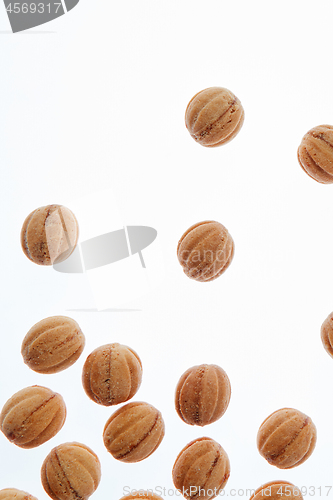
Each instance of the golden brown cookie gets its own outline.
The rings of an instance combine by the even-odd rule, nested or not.
[[[86,500],[94,493],[98,486],[101,478],[101,468],[99,460],[96,454],[88,447],[80,443],[73,442],[62,444],[54,448],[45,459],[41,471],[41,476],[42,484],[47,494],[54,500]]]
[[[62,427],[65,421],[66,415],[66,407],[63,398],[58,394],[47,388],[35,385],[24,389],[16,393],[7,401],[2,409],[0,416],[0,422],[1,430],[8,439],[8,440],[22,448],[34,448],[44,443],[56,435]]]
[[[312,178],[318,182],[326,184],[333,183],[333,126],[329,125],[321,125],[313,128],[305,134],[298,149],[298,159],[301,166],[306,173]]]
[[[303,500],[301,492],[298,488],[291,483],[284,481],[273,481],[260,486],[250,498],[250,500],[261,500],[265,499],[270,500]]]
[[[33,326],[26,335],[23,341],[21,351],[24,361],[32,370],[44,374],[60,372],[75,363],[83,351],[85,343],[85,338],[78,324],[73,319],[63,316],[54,316],[42,320]]]
[[[174,485],[182,494],[187,499],[199,498],[202,500],[208,500],[215,497],[222,491],[226,484],[230,475],[230,465],[228,457],[225,451],[217,442],[207,436],[193,441],[183,448],[176,460],[172,472]]]
[[[333,313],[331,313],[325,320],[322,325],[321,330],[321,338],[325,349],[332,358],[333,356]]]
[[[120,500],[162,500],[162,497],[150,491],[147,491],[141,490],[134,494],[130,494],[122,497]]]
[[[13,488],[8,488],[0,490],[0,500],[37,500],[34,496],[26,492]]]
[[[225,412],[229,404],[231,393],[231,388],[229,378],[223,369],[216,365],[210,365],[204,364],[199,366],[195,366],[189,369],[183,374],[178,383],[175,396],[175,405],[177,413],[184,422],[191,425],[205,426],[218,420]]]
[[[215,221],[203,221],[192,226],[185,232],[178,243],[177,252],[178,259],[183,268],[184,273],[190,278],[202,282],[209,282],[219,277],[229,266],[233,258],[234,252],[234,243],[231,236],[223,225]]]
[[[54,204],[36,209],[25,219],[21,232],[21,242],[22,248],[26,256],[33,262],[40,265],[51,265],[62,262],[68,258],[75,249],[78,239],[79,232],[77,220],[72,212],[64,206]]]
[[[106,406],[116,405],[127,401],[133,397],[140,387],[142,376],[142,365],[139,357],[134,350],[126,346],[116,343],[101,346],[94,350],[88,357],[83,367],[82,380],[84,389],[89,398],[99,404]]]
[[[134,402],[125,405],[118,410],[110,417],[105,426],[103,436],[104,443],[107,449],[115,459],[125,462],[138,462],[150,456],[159,446],[164,436],[164,423],[161,413],[150,404],[142,402]]]
[[[244,121],[244,111],[240,101],[232,92],[227,89],[220,87],[212,87],[201,91],[192,98],[187,107],[185,114],[185,121],[186,127],[194,140],[203,146],[212,147],[220,146],[232,140],[239,133]]]
[[[295,409],[287,408],[283,408],[273,413],[263,422],[258,431],[257,442],[259,452],[269,463],[281,469],[289,469],[298,466],[308,459],[314,450],[316,442],[316,428],[310,417]]]

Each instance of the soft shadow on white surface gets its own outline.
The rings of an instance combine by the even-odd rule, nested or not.
[[[0,35],[37,35],[52,34],[57,32],[49,31],[31,31],[23,32],[25,31],[14,33],[12,31],[8,30],[9,31],[0,31]]]

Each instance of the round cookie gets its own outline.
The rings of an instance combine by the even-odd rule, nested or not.
[[[8,488],[0,490],[0,500],[38,500],[34,496],[24,491],[13,488]]]
[[[291,483],[284,481],[273,481],[260,486],[250,498],[250,500],[260,500],[264,499],[271,500],[303,500],[302,494],[299,489]]]
[[[127,401],[133,397],[139,389],[142,378],[142,365],[139,357],[134,350],[126,346],[116,343],[101,346],[94,350],[88,357],[83,367],[82,380],[83,386],[86,393],[94,402],[106,406],[116,405]]]
[[[116,460],[129,463],[138,462],[147,458],[158,448],[164,436],[165,431],[164,424],[161,413],[150,404],[142,402],[129,403],[119,409],[110,417],[105,426],[103,434],[104,443],[107,449]]]
[[[333,357],[333,313],[331,313],[325,320],[322,325],[321,328],[321,339],[324,347],[328,354],[332,357]]]
[[[218,222],[214,221],[204,221],[193,225],[183,234],[178,244],[177,251],[178,260],[183,268],[184,273],[190,278],[202,282],[208,282],[217,278],[223,274],[229,266],[233,258],[234,252],[234,243],[232,237],[224,226]]]
[[[35,385],[21,390],[15,394],[7,401],[2,409],[0,416],[0,426],[2,431],[9,441],[22,448],[34,448],[46,442],[56,435],[62,427],[65,421],[66,415],[66,407],[63,398],[58,394],[47,388]]]
[[[134,494],[130,494],[122,497],[120,500],[164,500],[160,496],[150,491],[141,490]]]
[[[307,460],[313,452],[316,442],[316,428],[310,417],[295,409],[289,408],[283,408],[271,414],[261,425],[258,432],[257,440],[257,444],[259,452],[269,463],[281,469],[289,469],[298,466]]]
[[[229,378],[223,369],[216,365],[212,365],[203,364],[188,369],[181,377],[177,385],[175,397],[175,405],[177,413],[184,422],[191,425],[205,426],[218,420],[225,412],[229,404],[231,393],[231,388]]]
[[[313,179],[320,183],[327,184],[333,183],[333,126],[329,125],[321,125],[313,128],[305,134],[298,149],[298,159],[301,166],[306,173]]]
[[[60,372],[74,364],[81,354],[84,348],[85,342],[85,338],[78,324],[73,319],[63,316],[54,316],[42,320],[33,326],[26,335],[23,341],[21,351],[24,362],[33,370],[39,373],[47,374]]]
[[[66,207],[54,204],[38,208],[30,213],[24,222],[21,232],[21,246],[26,256],[33,262],[39,265],[53,265],[64,261],[71,255],[75,248],[78,240],[79,230],[77,221],[73,213]]]
[[[54,448],[44,460],[41,471],[41,476],[42,484],[47,494],[54,500],[86,500],[94,493],[98,486],[101,478],[101,468],[99,460],[96,454],[88,447],[81,443],[73,442],[62,444]]]
[[[185,498],[189,500],[193,498],[200,498],[200,500],[209,500],[217,496],[222,491],[226,484],[230,475],[230,465],[228,457],[222,446],[212,439],[207,437],[202,437],[191,442],[180,452],[174,464],[172,474],[174,484],[177,490],[180,490]]]
[[[192,138],[197,142],[203,146],[210,147],[220,146],[232,140],[239,132],[244,122],[244,111],[241,103],[237,97],[228,89],[220,87],[212,87],[201,91],[192,98],[187,107],[185,114],[185,124]]]

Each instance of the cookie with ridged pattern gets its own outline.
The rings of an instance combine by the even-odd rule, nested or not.
[[[174,464],[172,473],[174,485],[183,495],[188,500],[200,498],[200,500],[209,500],[217,496],[224,488],[230,475],[230,462],[227,454],[220,444],[208,437],[202,437],[191,442],[180,452]]]
[[[289,469],[300,465],[308,459],[313,452],[315,447],[317,434],[315,426],[310,417],[295,409],[289,408],[283,408],[271,414],[260,426],[257,437],[257,444],[259,452],[270,464],[282,469]]]
[[[197,223],[191,226],[182,236],[179,241],[177,249],[177,256],[180,263],[186,276],[200,282],[209,282],[214,280],[223,274],[231,264],[234,254],[234,242],[229,232],[221,223],[211,220]]]
[[[176,410],[181,419],[187,424],[203,426],[213,423],[222,417],[228,407],[231,395],[231,388],[229,379],[225,371],[220,366],[203,364],[189,368],[181,377],[177,385],[175,397],[175,404]]]
[[[0,416],[0,428],[9,441],[22,448],[34,448],[48,441],[58,433],[64,424],[66,416],[66,407],[63,399],[61,395],[45,387],[35,385],[21,390],[15,394],[7,401],[2,409]]]
[[[119,409],[110,417],[105,426],[103,434],[104,445],[114,458],[120,461],[129,463],[138,462],[147,458],[158,448],[164,436],[165,430],[164,422],[160,411],[148,403],[142,402],[135,402],[127,404]]]
[[[54,500],[86,500],[94,493],[98,486],[101,478],[101,467],[100,462],[97,456],[90,448],[83,444],[75,442],[71,442],[62,444],[52,449],[44,461],[41,470],[41,478],[44,489],[49,496]]]
[[[291,483],[284,481],[271,481],[273,482],[266,483],[258,488],[250,498],[250,500],[261,500],[264,498],[268,500],[303,500],[302,494],[298,487],[297,487]]]
[[[34,263],[40,265],[53,265],[64,261],[72,254],[77,244],[79,233],[78,223],[73,213],[67,208],[61,205],[54,204],[38,208],[28,215],[23,224],[21,232],[21,244],[24,254]]]
[[[69,367],[75,363],[80,356],[85,346],[85,338],[78,323],[69,317],[61,316],[52,316],[44,319],[34,325],[29,331],[22,342],[21,353],[24,361],[27,366],[36,372],[46,374],[59,372]]]
[[[222,87],[211,87],[198,92],[190,101],[186,109],[185,116],[185,124],[191,136],[195,141],[203,146],[210,147],[216,147],[225,144],[233,139],[239,133],[244,121],[244,110],[240,101],[230,90]]]
[[[306,173],[313,179],[320,183],[325,184],[333,183],[333,126],[329,125],[321,125],[313,128],[305,134],[298,149],[298,159],[301,166]]]
[[[99,404],[106,406],[116,405],[127,401],[135,395],[141,385],[142,375],[142,364],[140,359],[136,352],[129,347],[116,343],[101,346],[94,350],[88,357],[84,365],[82,375],[82,381],[84,389],[90,399]]]

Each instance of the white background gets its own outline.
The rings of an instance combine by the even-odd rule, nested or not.
[[[27,385],[40,384],[62,393],[69,413],[64,427],[52,440],[33,450],[21,450],[0,434],[0,488],[15,487],[47,499],[39,478],[41,463],[52,448],[65,441],[82,441],[97,453],[102,463],[102,479],[93,499],[119,500],[125,485],[134,488],[173,487],[171,472],[177,453],[191,440],[205,435],[216,439],[228,452],[232,471],[226,489],[255,488],[266,481],[284,479],[300,486],[332,486],[332,409],[333,361],[323,349],[320,338],[320,325],[333,309],[333,185],[323,186],[310,179],[298,165],[296,153],[303,134],[315,125],[333,123],[332,64],[332,27],[333,5],[331,1],[259,1],[135,0],[118,2],[82,0],[76,8],[59,19],[28,32],[12,35],[4,7],[0,9],[1,77],[0,117],[1,137],[1,294],[0,407],[16,392]],[[92,307],[86,276],[63,275],[29,262],[20,248],[19,235],[24,218],[35,208],[52,203],[63,204],[106,188],[113,189],[124,223],[154,226],[158,232],[160,259],[166,273],[156,290],[124,305],[122,311],[96,312],[68,311]],[[143,383],[134,400],[148,401],[162,411],[167,431],[161,446],[149,459],[137,464],[123,464],[113,459],[103,446],[102,430],[113,409],[98,406],[87,398],[80,383],[82,366],[89,353],[99,345],[118,341],[138,351],[144,367]],[[59,374],[39,376],[25,366],[20,355],[21,341],[34,322],[58,313],[74,317],[86,335],[86,349],[74,366]],[[271,412],[290,405],[310,415],[318,429],[318,444],[312,457],[298,468],[283,472],[266,463],[255,448],[258,426]],[[231,379],[232,397],[227,413],[217,422],[203,429],[185,425],[174,412],[174,390],[179,377],[189,367],[203,362],[222,365]],[[217,150],[204,148],[192,141],[184,125],[184,110],[194,93],[211,86],[226,86],[240,98],[245,110],[245,124],[236,139]],[[183,273],[176,257],[177,242],[189,225],[209,218],[226,225],[235,241],[235,259],[226,273],[212,283],[191,282]],[[91,206],[92,219],[100,216]]]

